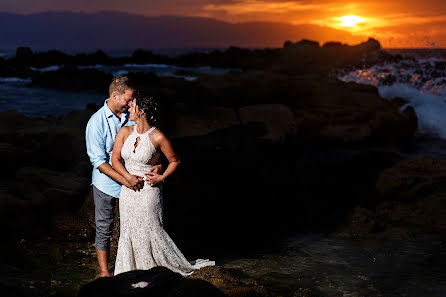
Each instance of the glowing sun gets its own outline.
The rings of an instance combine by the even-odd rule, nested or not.
[[[365,21],[362,17],[357,16],[353,15],[349,15],[338,18],[338,19],[340,22],[339,26],[345,27],[349,27],[351,28],[355,27],[358,23],[361,23]]]

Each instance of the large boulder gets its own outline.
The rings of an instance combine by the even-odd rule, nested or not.
[[[417,128],[417,118],[413,110],[402,112],[392,104],[379,96],[376,88],[352,83],[347,84],[324,79],[309,83],[312,87],[311,96],[306,95],[296,99],[294,104],[300,135],[310,142],[330,143],[345,146],[398,146],[410,142]]]
[[[200,78],[195,88],[205,90],[201,92],[205,98],[193,98],[204,104],[232,107],[238,112],[241,122],[245,122],[242,116],[248,116],[248,123],[262,113],[264,117],[261,121],[268,129],[272,129],[274,124],[277,134],[279,126],[288,121],[292,113],[295,117],[297,136],[299,140],[308,144],[321,144],[325,145],[365,147],[376,146],[399,146],[410,142],[417,127],[417,118],[413,109],[408,108],[401,112],[398,106],[380,97],[376,87],[351,83],[347,83],[321,75],[308,74],[300,76],[292,76],[273,73],[233,73],[221,77],[211,76]],[[277,106],[284,105],[288,107],[291,112],[285,112],[285,108]],[[280,135],[287,132],[281,130]]]

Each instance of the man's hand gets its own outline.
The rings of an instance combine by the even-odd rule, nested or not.
[[[135,191],[139,190],[143,188],[144,182],[143,178],[138,176],[132,175],[131,175],[127,177],[126,180],[128,184],[126,185],[125,186]]]
[[[164,176],[154,172],[149,171],[149,172],[145,174],[147,182],[148,182],[150,186],[153,186],[163,181],[164,180]]]
[[[160,163],[159,165],[155,165],[150,168],[149,171],[150,172],[157,173],[161,173],[163,169],[163,167]]]

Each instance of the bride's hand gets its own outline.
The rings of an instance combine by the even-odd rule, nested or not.
[[[153,165],[149,170],[149,172],[160,173],[161,173],[163,167],[162,164],[157,164],[159,165]]]
[[[163,181],[164,180],[164,176],[154,172],[149,171],[149,172],[145,174],[146,178],[146,181],[150,184],[148,185],[153,186]]]

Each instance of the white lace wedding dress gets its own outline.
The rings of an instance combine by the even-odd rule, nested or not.
[[[123,272],[138,269],[146,270],[156,266],[163,266],[183,275],[190,275],[195,270],[207,266],[215,265],[214,261],[200,259],[190,263],[184,256],[163,228],[161,184],[150,186],[146,181],[141,191],[134,191],[122,185],[119,201],[120,221],[120,235],[114,273],[116,275]],[[142,134],[137,133],[135,124],[134,131],[126,138],[120,154],[125,162],[125,167],[130,174],[143,176],[157,161],[161,153],[156,150],[149,136],[155,127]]]

